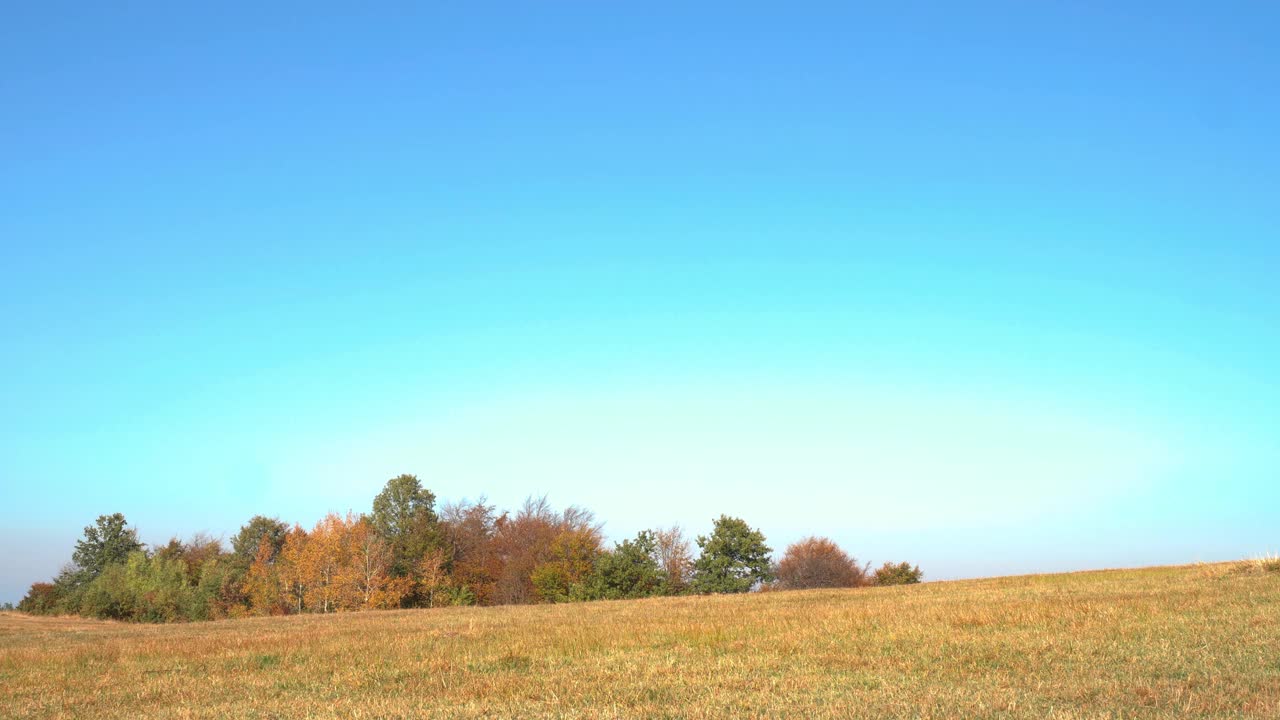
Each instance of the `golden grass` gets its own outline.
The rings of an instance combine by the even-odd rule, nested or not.
[[[800,718],[1091,718],[1280,717],[1280,574],[1206,573],[1201,566],[1002,578],[890,588],[677,598],[551,606],[443,609],[257,619],[168,626],[145,626],[0,614],[0,718],[408,718],[412,717],[633,718],[795,717]]]
[[[1254,573],[1280,572],[1280,556],[1273,553],[1269,553],[1237,562],[1234,568],[1237,572]]]

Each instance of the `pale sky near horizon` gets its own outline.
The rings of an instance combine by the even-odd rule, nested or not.
[[[935,578],[1233,559],[1280,549],[1280,138],[1280,7],[1250,2],[747,4],[476,3],[453,7],[222,4],[206,10],[145,3],[125,9],[44,2],[6,10],[0,34],[0,536],[0,602],[17,601],[30,583],[51,577],[96,515],[122,511],[151,544],[201,531],[228,536],[255,513],[311,525],[327,511],[364,510],[389,476],[412,472],[443,499],[484,496],[508,509],[532,493],[593,509],[613,540],[676,522],[696,536],[724,512],[762,529],[777,552],[805,534],[827,534],[863,561],[911,560]]]

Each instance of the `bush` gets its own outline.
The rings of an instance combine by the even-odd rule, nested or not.
[[[76,613],[100,619],[130,619],[134,611],[133,602],[134,598],[128,587],[127,570],[125,565],[109,565],[95,578],[76,593],[73,601]]]
[[[18,610],[32,614],[52,614],[56,612],[60,599],[56,586],[52,583],[44,583],[38,582],[31,585],[27,594],[18,604]]]
[[[819,537],[810,537],[791,544],[776,569],[779,589],[832,588],[862,587],[868,584],[867,571],[830,539]]]
[[[125,563],[109,565],[95,578],[75,594],[72,610],[80,614],[98,618],[158,623],[191,620],[199,608],[198,589],[186,583],[186,566],[180,559],[152,558],[140,550],[129,555]]]
[[[913,567],[908,561],[896,564],[888,562],[876,570],[873,576],[874,585],[883,586],[915,584],[921,582],[924,574],[917,565]]]

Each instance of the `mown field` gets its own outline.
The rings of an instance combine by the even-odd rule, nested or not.
[[[346,718],[517,717],[522,718],[919,717],[1101,718],[1280,717],[1280,573],[1240,573],[1229,564],[1004,578],[888,588],[659,599],[564,605],[376,612],[149,626],[0,614],[0,718]]]

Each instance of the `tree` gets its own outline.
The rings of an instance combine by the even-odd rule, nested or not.
[[[81,614],[81,596],[87,584],[85,572],[72,562],[63,565],[53,580],[55,604],[53,611],[58,614]]]
[[[128,605],[133,611],[124,618],[132,621],[162,623],[189,620],[194,588],[187,583],[185,564],[179,559],[149,558],[142,550],[130,554],[125,565],[125,591]]]
[[[866,570],[830,539],[821,537],[808,537],[790,545],[776,569],[779,587],[786,589],[825,588],[844,588],[859,587],[869,584]]]
[[[638,598],[661,594],[666,584],[663,571],[658,559],[658,542],[654,533],[650,531],[642,531],[632,540],[625,540],[617,545],[613,551],[602,555],[597,564],[598,597],[611,599]]]
[[[365,609],[398,607],[403,597],[414,590],[414,582],[409,576],[393,577],[391,573],[392,554],[389,544],[375,531],[368,517],[361,517],[352,522],[349,516],[347,526],[347,542],[351,564],[350,571],[344,574],[354,583],[355,591],[360,599],[361,607]]]
[[[281,590],[281,584],[275,565],[275,555],[271,538],[265,533],[258,545],[257,553],[245,577],[245,591],[251,612],[260,615],[279,615],[287,612],[288,606]]]
[[[715,521],[713,532],[709,537],[699,536],[696,541],[702,552],[695,564],[692,588],[698,593],[725,593],[746,592],[758,583],[767,582],[773,578],[770,566],[770,549],[765,543],[765,538],[760,531],[752,529],[741,519],[723,515]]]
[[[918,566],[913,566],[907,562],[895,563],[887,562],[876,570],[873,576],[873,581],[875,585],[883,586],[913,584],[920,583],[924,575]]]
[[[668,528],[659,528],[653,532],[656,545],[657,560],[662,570],[665,585],[664,594],[679,594],[687,589],[691,580],[694,565],[690,545],[679,526],[675,525]]]
[[[307,532],[299,525],[295,525],[286,535],[282,545],[277,565],[285,599],[293,612],[302,612],[305,607],[308,577],[306,564],[307,558],[307,545],[309,538]]]
[[[271,547],[272,557],[279,553],[284,541],[285,536],[289,531],[289,526],[277,518],[256,515],[238,531],[231,541],[233,553],[243,568],[253,562],[259,551],[260,543],[266,541]]]
[[[383,489],[374,499],[372,506],[372,526],[380,536],[388,542],[391,555],[390,574],[402,577],[411,575],[420,559],[431,549],[439,545],[438,519],[434,509],[435,495],[423,487],[416,475],[404,474],[388,480]]]
[[[302,575],[305,583],[304,599],[307,607],[313,612],[327,613],[349,608],[351,604],[349,595],[354,594],[355,584],[344,583],[344,573],[350,566],[350,549],[346,540],[347,522],[335,513],[330,513],[318,523],[308,535],[301,558]]]
[[[532,571],[531,578],[538,601],[558,602],[592,599],[593,595],[591,587],[597,561],[601,554],[600,537],[593,527],[566,527],[558,530],[542,558]]]
[[[490,604],[494,596],[498,577],[502,570],[502,561],[498,554],[495,542],[499,520],[505,521],[506,515],[499,516],[495,508],[482,497],[474,502],[463,501],[447,505],[443,508],[441,524],[449,556],[447,564],[451,567],[454,584],[477,604]]]
[[[123,514],[117,513],[110,515],[102,515],[97,518],[95,525],[84,528],[84,538],[77,541],[73,555],[73,562],[80,570],[84,581],[92,580],[102,573],[105,568],[111,565],[124,564],[131,553],[142,549],[143,545],[138,541],[136,529],[126,527],[127,522]]]
[[[450,579],[446,567],[447,555],[443,549],[436,548],[427,552],[419,562],[415,571],[417,582],[416,590],[425,607],[430,608],[443,604],[441,600],[446,597],[451,589]]]
[[[538,498],[529,497],[514,516],[503,515],[496,520],[493,544],[499,563],[499,572],[495,582],[492,601],[497,604],[521,604],[535,602],[539,597],[533,582],[533,574],[538,565],[546,559],[552,541],[557,533],[557,519],[547,499],[545,496]]]
[[[231,557],[224,554],[209,558],[201,565],[192,604],[191,620],[213,620],[225,618],[233,614],[240,601],[240,593],[237,586],[240,574],[234,566]]]
[[[188,583],[195,585],[199,582],[203,567],[206,563],[224,556],[221,541],[203,533],[197,533],[187,542],[182,542],[177,537],[171,538],[169,542],[155,551],[153,557],[166,560],[180,560],[186,568],[185,573]]]
[[[557,559],[556,541],[563,536],[572,536],[574,560],[587,549],[598,551],[601,541],[600,528],[589,511],[572,506],[559,513],[554,512],[545,496],[537,498],[529,497],[515,517],[502,516],[496,521],[493,546],[500,564],[500,569],[491,599],[498,604],[519,604],[548,599],[540,594],[534,582],[534,574],[540,565]],[[566,582],[573,582],[580,578],[578,571],[564,566]]]
[[[115,619],[139,622],[173,622],[191,619],[195,588],[187,583],[185,566],[180,559],[168,557],[150,557],[141,549],[129,554],[124,563],[108,564],[99,575],[82,587],[78,593],[76,611],[81,614],[106,619]]]

